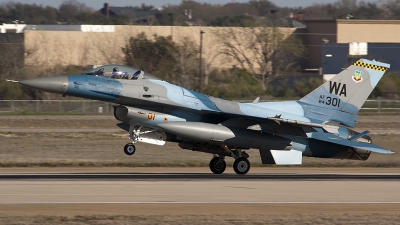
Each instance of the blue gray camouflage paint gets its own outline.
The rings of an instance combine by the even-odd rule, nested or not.
[[[21,84],[43,90],[68,95],[111,102],[117,104],[114,117],[130,126],[130,132],[137,126],[142,126],[165,133],[162,137],[167,137],[169,141],[180,142],[179,146],[193,150],[238,158],[241,154],[231,149],[244,148],[258,148],[263,163],[289,164],[301,164],[301,156],[366,160],[371,152],[384,153],[388,154],[393,152],[370,143],[370,138],[349,129],[345,126],[353,127],[357,121],[357,114],[363,104],[384,74],[386,70],[390,68],[389,64],[363,59],[361,59],[298,101],[243,103],[225,100],[200,93],[169,83],[136,68],[119,65],[108,65],[97,68],[80,75],[59,76],[50,78],[44,82],[45,77],[21,81]]]

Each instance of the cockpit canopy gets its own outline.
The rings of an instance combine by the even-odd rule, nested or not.
[[[106,65],[99,67],[95,68],[84,73],[82,73],[86,75],[101,76],[108,78],[119,79],[136,80],[140,78],[141,79],[154,79],[161,80],[155,76],[138,69],[137,68],[120,65],[112,64],[114,65]]]

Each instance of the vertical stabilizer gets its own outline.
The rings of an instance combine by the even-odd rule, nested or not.
[[[357,118],[356,115],[383,75],[390,66],[389,64],[364,59],[360,59],[352,65],[345,69],[333,78],[322,85],[310,93],[299,101],[300,103],[304,103],[306,117],[314,118],[325,121],[337,121],[349,126],[354,126]]]

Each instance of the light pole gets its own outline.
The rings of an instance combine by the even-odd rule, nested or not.
[[[274,66],[275,60],[275,52],[276,44],[275,46],[276,38],[276,25],[275,14],[279,11],[274,9],[272,10],[270,10],[270,11],[273,16],[273,31],[272,36],[273,34],[272,41],[272,49],[271,62],[272,60],[271,67],[271,73],[274,74],[275,70],[275,64]]]
[[[199,51],[200,55],[199,60],[199,92],[201,92],[203,87],[203,83],[202,68],[202,37],[205,32],[201,30],[200,31],[200,42]]]
[[[275,21],[276,23],[275,18],[275,13],[276,13],[279,11],[275,9],[271,10],[270,11],[273,16],[273,26],[275,26]]]
[[[170,18],[170,20],[171,26],[170,24],[171,28],[171,39],[173,39],[173,33],[174,19],[174,13],[170,13],[168,14]]]

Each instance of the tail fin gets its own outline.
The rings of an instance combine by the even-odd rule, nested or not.
[[[364,59],[361,59],[356,62],[322,85],[301,99],[299,102],[304,103],[306,116],[312,118],[324,121],[336,121],[349,126],[354,126],[357,119],[357,114],[360,109],[387,69],[390,68],[390,64],[383,63]]]

